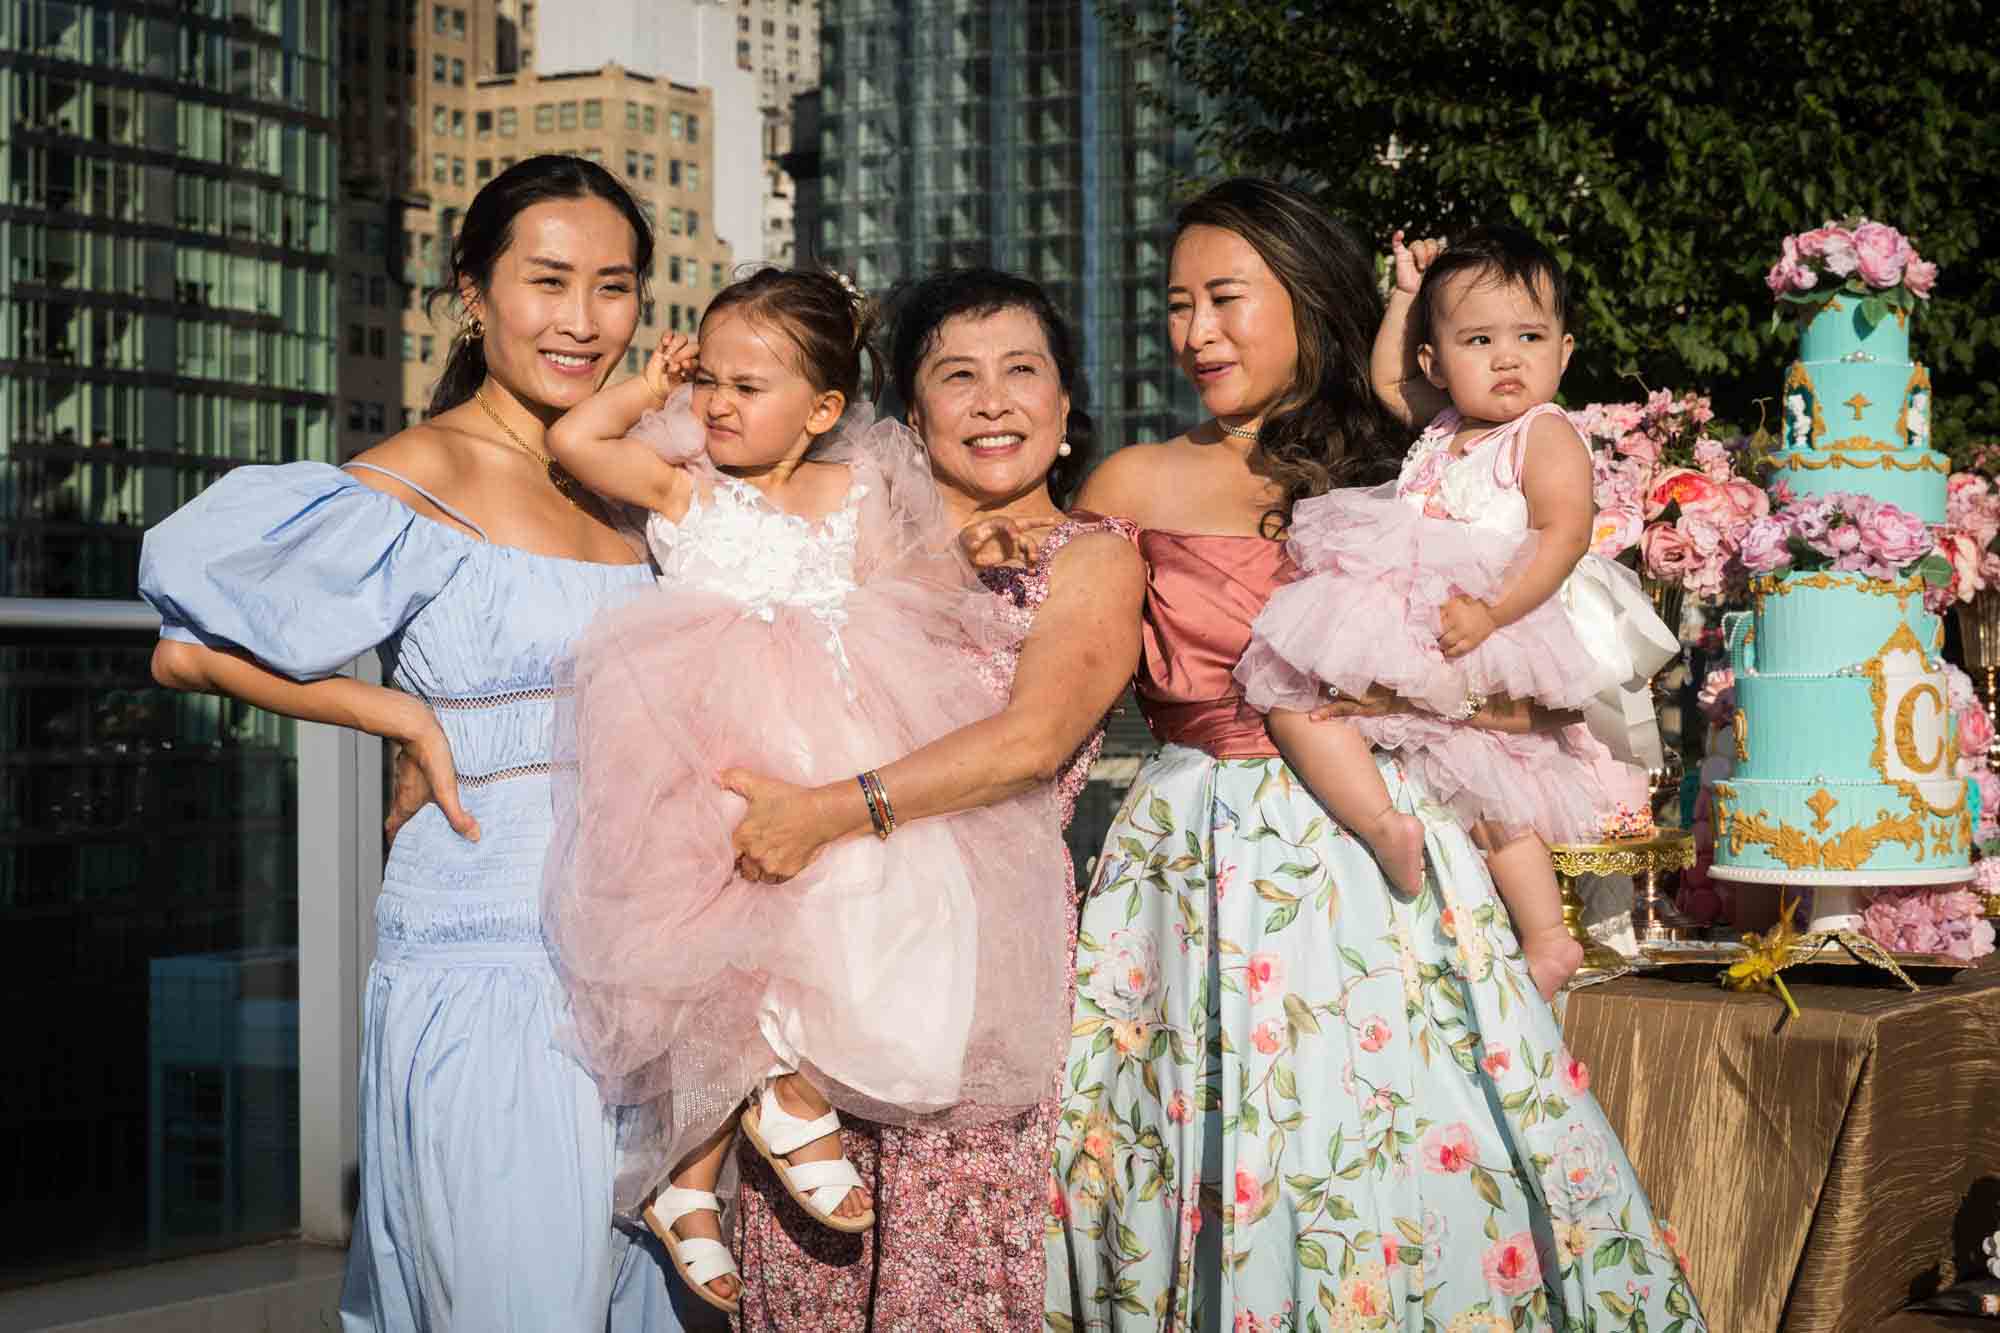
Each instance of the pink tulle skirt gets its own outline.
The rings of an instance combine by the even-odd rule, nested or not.
[[[1352,697],[1385,686],[1425,711],[1357,721],[1371,745],[1399,752],[1435,795],[1466,821],[1493,820],[1510,835],[1532,830],[1550,841],[1593,840],[1616,800],[1602,794],[1609,769],[1623,769],[1581,724],[1556,733],[1509,735],[1451,723],[1442,718],[1473,695],[1533,701],[1553,709],[1576,709],[1617,681],[1615,672],[1584,645],[1558,598],[1551,598],[1458,659],[1446,659],[1438,646],[1442,607],[1455,595],[1493,602],[1532,555],[1537,535],[1486,530],[1456,520],[1429,518],[1385,488],[1333,491],[1296,505],[1288,549],[1302,576],[1276,590],[1252,626],[1251,641],[1234,674],[1256,708],[1309,710],[1325,700],[1327,686]]]
[[[735,766],[804,787],[851,780],[999,708],[930,590],[911,580],[879,579],[848,595],[840,626],[780,605],[768,622],[731,599],[685,588],[653,589],[599,619],[576,644],[555,734],[557,828],[543,888],[545,933],[572,998],[575,1047],[611,1103],[625,1107],[617,1196],[624,1209],[640,1203],[683,1155],[725,1122],[760,1079],[777,1069],[801,1069],[845,1112],[883,1122],[958,1125],[1019,1113],[1047,1092],[1069,1026],[1064,998],[1064,842],[1048,788],[983,809],[900,824],[891,839],[855,836],[825,847],[801,875],[779,886],[748,883],[735,876],[731,836],[745,803],[719,787],[716,774]]]

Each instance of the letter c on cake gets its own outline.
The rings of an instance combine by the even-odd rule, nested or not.
[[[1945,711],[1943,696],[1935,685],[1928,682],[1920,682],[1904,693],[1897,707],[1894,735],[1898,758],[1906,768],[1915,773],[1926,774],[1936,771],[1942,763],[1945,750],[1945,738],[1940,734],[1934,754],[1926,761],[1918,753],[1914,734],[1917,703],[1921,697],[1928,695],[1940,721]]]

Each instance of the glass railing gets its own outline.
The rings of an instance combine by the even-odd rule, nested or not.
[[[0,1288],[291,1234],[300,1228],[300,1131],[297,752],[294,723],[229,700],[160,690],[149,676],[155,633],[138,604],[0,603],[0,1002],[10,1021],[0,1100]]]

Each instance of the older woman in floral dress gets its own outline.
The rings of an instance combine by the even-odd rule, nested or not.
[[[1018,562],[985,570],[987,583],[1013,606],[1027,632],[1021,647],[986,662],[987,682],[1007,703],[1000,713],[879,770],[900,821],[993,801],[1042,782],[1057,782],[1066,820],[1101,743],[1104,719],[1137,662],[1141,568],[1129,525],[1115,520],[1068,521],[1055,502],[1087,452],[1089,419],[1075,406],[1080,387],[1077,347],[1066,323],[1036,284],[986,270],[940,274],[916,285],[902,300],[891,359],[898,390],[926,444],[947,503],[965,524],[995,516],[1039,537]],[[1051,1061],[1049,1099],[1032,1112],[999,1123],[951,1132],[848,1124],[845,1148],[873,1195],[878,1223],[868,1236],[843,1236],[807,1220],[755,1154],[742,1153],[735,1245],[743,1279],[740,1325],[752,1330],[1029,1330],[1042,1328],[1046,1270],[1044,1246],[1058,1070]],[[869,830],[867,807],[844,785],[811,792],[738,772],[727,776],[751,804],[737,835],[746,875],[776,880],[796,872],[822,844]],[[1048,885],[1075,906],[1075,882]],[[1074,933],[1048,947],[1075,950]]]

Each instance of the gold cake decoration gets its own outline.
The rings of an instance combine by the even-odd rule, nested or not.
[[[1928,450],[1914,462],[1904,463],[1893,456],[1894,451],[1880,453],[1873,457],[1855,458],[1848,453],[1836,452],[1817,458],[1796,451],[1776,454],[1773,465],[1782,470],[1820,471],[1827,468],[1880,469],[1904,472],[1929,472],[1948,475],[1950,468],[1949,460]]]
[[[1735,758],[1738,763],[1749,761],[1747,714],[1742,708],[1737,708],[1733,714],[1732,720],[1735,748]]]
[[[1823,787],[1804,803],[1815,815],[1813,826],[1815,832],[1825,832],[1830,826],[1828,815],[1840,802]]]
[[[1853,411],[1854,422],[1858,422],[1862,420],[1864,408],[1874,405],[1872,400],[1868,398],[1862,391],[1858,391],[1842,403]]]

